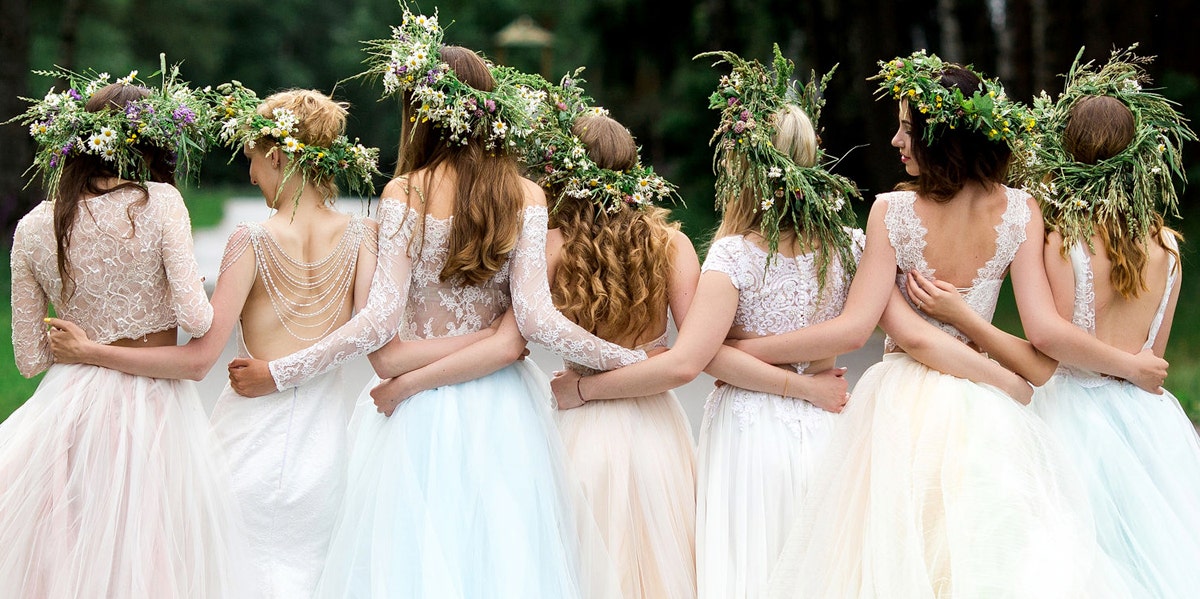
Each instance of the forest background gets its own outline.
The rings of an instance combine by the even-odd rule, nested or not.
[[[706,104],[720,73],[694,55],[719,48],[766,61],[775,42],[796,62],[798,76],[839,67],[826,92],[828,103],[822,117],[822,143],[831,156],[845,156],[835,169],[857,181],[867,200],[854,206],[862,221],[874,194],[889,190],[904,177],[902,167],[888,142],[896,126],[894,102],[874,100],[874,83],[865,80],[877,71],[877,61],[923,48],[1001,78],[1010,96],[1026,102],[1042,89],[1057,95],[1063,74],[1082,45],[1087,58],[1104,60],[1112,49],[1139,43],[1139,54],[1158,56],[1150,71],[1158,87],[1190,117],[1200,116],[1200,20],[1193,0],[1116,1],[1112,0],[808,0],[791,2],[742,0],[447,0],[410,4],[415,12],[438,12],[449,42],[479,50],[494,60],[556,79],[578,66],[586,66],[587,91],[638,137],[645,161],[678,185],[686,205],[674,212],[702,252],[716,223],[709,139],[718,117]],[[402,13],[395,0],[64,0],[58,1],[0,0],[0,122],[25,110],[21,97],[41,97],[56,82],[30,73],[57,65],[70,69],[107,71],[117,78],[137,68],[144,79],[157,70],[159,52],[181,65],[184,78],[199,86],[238,79],[262,95],[294,87],[322,89],[352,104],[349,134],[383,150],[381,169],[389,173],[395,164],[400,110],[395,100],[378,101],[380,86],[360,80],[338,83],[362,70],[362,40],[387,37]],[[6,259],[14,223],[42,198],[42,191],[23,176],[35,150],[27,131],[18,124],[0,125],[0,250]],[[1200,313],[1191,302],[1200,288],[1195,274],[1184,277],[1184,289],[1167,355],[1172,364],[1168,383],[1195,421],[1200,418]],[[242,162],[217,151],[204,164],[199,189],[184,189],[196,228],[219,222],[224,199],[252,195]],[[1191,143],[1184,151],[1190,184],[1182,197],[1181,218],[1169,222],[1185,233],[1184,272],[1195,273],[1200,236],[1200,147]],[[26,382],[15,370],[9,343],[0,343],[0,421],[29,396],[38,379]],[[1020,333],[1020,323],[1010,298],[1002,301],[996,320],[1003,328]],[[537,28],[517,27],[526,35],[498,36],[509,25],[531,22]],[[11,329],[8,308],[0,310],[0,332]],[[9,272],[3,268],[0,291],[9,294]]]

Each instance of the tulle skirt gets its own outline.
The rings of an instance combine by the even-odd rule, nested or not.
[[[580,530],[596,530],[590,516],[577,510],[565,471],[561,444],[551,418],[548,380],[524,360],[475,381],[432,389],[407,399],[388,417],[380,416],[365,389],[357,404],[350,425],[351,450],[346,491],[316,597],[467,599],[558,599],[619,597],[620,589],[598,535],[581,538]]]
[[[245,521],[253,561],[260,575],[256,582],[254,597],[285,599],[311,598],[321,573],[345,483],[347,453],[346,428],[354,398],[353,393],[346,390],[341,368],[329,371],[299,387],[257,398],[240,397],[227,384],[212,413],[212,428],[230,460],[233,489]]]
[[[0,426],[0,598],[224,598],[245,596],[250,578],[241,569],[245,555],[238,514],[229,491],[228,473],[209,431],[208,423],[192,382],[139,377],[87,365],[52,365],[34,395]]]
[[[1146,598],[1200,597],[1200,444],[1193,426],[1172,394],[1152,395],[1127,382],[1107,381],[1095,387],[1070,374],[1058,373],[1035,394],[1032,406],[1058,437],[1075,467],[1081,473],[1095,514],[1098,536],[1103,548],[1143,585]]]
[[[903,354],[889,354],[863,374],[833,435],[828,453],[772,576],[769,596],[777,598],[974,598],[1049,599],[1139,596],[1105,559],[1096,542],[1092,516],[1083,490],[1046,426],[1036,416],[993,387],[938,373]]]
[[[699,598],[704,599],[753,599],[763,596],[771,569],[784,545],[803,496],[811,486],[812,476],[821,463],[836,416],[801,400],[763,394],[727,385],[713,391],[707,401],[700,434],[698,482],[697,559]]]
[[[624,599],[695,599],[695,455],[691,431],[681,405],[671,392],[646,397],[590,402],[578,408],[555,412],[572,471],[582,484],[583,491],[619,575]]]

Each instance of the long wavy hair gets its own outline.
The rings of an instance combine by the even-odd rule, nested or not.
[[[79,153],[66,158],[53,206],[53,220],[57,254],[57,266],[62,286],[63,302],[75,293],[75,281],[71,271],[69,254],[74,226],[78,218],[81,205],[91,211],[83,200],[122,189],[137,189],[143,195],[141,199],[128,205],[126,209],[127,217],[134,228],[134,211],[144,206],[149,196],[145,186],[133,181],[124,181],[110,187],[104,185],[108,180],[119,179],[119,173],[104,159],[93,154]],[[150,90],[139,86],[114,83],[97,90],[85,105],[85,111],[117,110],[122,112],[128,103],[143,99],[150,94]],[[137,148],[149,170],[151,181],[175,185],[173,156],[167,151],[149,144],[138,144]]]
[[[1063,133],[1063,145],[1076,161],[1090,165],[1112,157],[1125,149],[1135,136],[1136,126],[1132,112],[1118,99],[1106,96],[1091,96],[1080,100],[1072,107],[1068,121]],[[1179,233],[1166,227],[1160,214],[1152,214],[1152,221],[1145,238],[1137,237],[1124,212],[1118,211],[1109,216],[1101,216],[1095,224],[1096,235],[1100,237],[1111,265],[1110,280],[1113,287],[1126,300],[1135,298],[1143,291],[1148,291],[1144,269],[1149,259],[1148,242],[1152,240],[1175,257],[1178,269],[1179,252],[1163,242],[1163,230],[1181,240]],[[1063,246],[1062,253],[1065,259],[1069,248]]]
[[[522,223],[521,215],[524,199],[520,171],[515,159],[504,148],[486,149],[482,140],[471,136],[465,145],[448,141],[440,130],[424,119],[416,118],[410,94],[406,92],[403,98],[403,121],[399,150],[400,157],[394,176],[399,177],[424,168],[424,193],[431,193],[429,186],[433,172],[444,165],[456,175],[453,215],[446,262],[439,276],[441,281],[457,280],[468,286],[486,282],[500,270],[516,246]],[[444,46],[440,51],[442,59],[448,64],[460,81],[481,91],[491,91],[496,83],[487,65],[474,51],[458,46]],[[418,233],[410,244],[410,255],[419,255],[424,239],[426,205],[421,200],[418,211],[422,218],[417,224]]]
[[[587,199],[573,198],[559,193],[555,222],[564,239],[551,290],[555,305],[566,316],[597,336],[633,345],[666,311],[669,300],[669,284],[673,266],[672,237],[680,226],[667,220],[670,211],[657,207],[638,209],[629,206],[611,214]],[[606,116],[585,116],[576,121],[572,131],[584,144],[591,159],[600,167],[616,171],[632,168],[637,162],[637,149],[633,137],[620,123]]]
[[[982,133],[965,127],[956,129],[943,127],[934,143],[928,145],[924,140],[924,130],[928,126],[925,114],[910,108],[908,113],[912,128],[910,140],[913,157],[921,170],[915,181],[903,182],[896,188],[915,191],[920,195],[939,202],[947,202],[963,189],[966,183],[973,180],[988,186],[1003,183],[1006,179],[1012,154],[1008,145],[1003,141],[991,141]],[[938,80],[947,89],[958,88],[969,98],[979,87],[981,80],[973,72],[956,65],[949,65]]]

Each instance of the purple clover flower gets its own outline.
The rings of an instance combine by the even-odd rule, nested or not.
[[[733,126],[733,130],[737,133],[742,133],[745,129],[745,122],[741,121],[736,121]]]
[[[181,122],[186,125],[194,123],[196,115],[189,107],[181,105],[174,110],[172,114],[173,119],[177,122]]]
[[[67,94],[76,101],[82,101],[82,96],[78,91],[73,88],[67,90]]]
[[[489,112],[495,112],[496,108],[496,104],[494,100],[488,98],[485,102],[485,106]]]
[[[743,121],[747,121],[750,119],[751,113],[747,110],[743,110],[740,114],[740,119]]]
[[[727,102],[729,106],[733,106],[738,104],[739,102],[738,98],[734,97],[730,97]]]

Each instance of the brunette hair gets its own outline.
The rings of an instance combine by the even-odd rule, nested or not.
[[[439,276],[441,281],[459,278],[467,285],[479,284],[488,280],[499,271],[516,245],[522,223],[521,218],[524,196],[520,172],[515,160],[500,146],[489,150],[478,137],[470,137],[465,144],[448,141],[441,130],[433,127],[432,123],[416,117],[410,92],[405,92],[403,99],[403,119],[399,151],[400,157],[394,176],[399,177],[424,168],[426,181],[439,166],[448,165],[456,173],[456,186],[447,260]],[[486,63],[474,52],[461,46],[443,46],[439,53],[460,81],[480,91],[491,91],[496,83]],[[421,232],[415,236],[423,245],[426,208],[423,201],[419,211],[422,217],[417,225]]]
[[[911,124],[910,146],[920,171],[915,181],[902,183],[900,189],[914,190],[922,196],[941,202],[948,201],[963,188],[966,183],[973,180],[986,185],[1004,183],[1011,158],[1011,151],[1006,142],[989,140],[983,133],[965,127],[953,128],[943,125],[933,143],[925,143],[925,128],[930,126],[925,115],[909,106],[908,117]],[[965,97],[970,97],[979,89],[982,82],[977,75],[959,65],[948,65],[938,82],[947,89],[960,89]]]
[[[551,291],[556,307],[566,316],[594,334],[617,341],[633,342],[665,312],[669,301],[669,284],[673,266],[672,236],[679,226],[666,220],[670,211],[657,207],[635,209],[625,206],[613,214],[585,198],[572,198],[559,191],[555,220],[564,240]],[[637,164],[637,148],[633,137],[618,121],[606,116],[587,116],[577,119],[572,131],[586,147],[588,155],[599,167],[615,171],[629,170]]]
[[[349,103],[334,101],[331,97],[314,90],[293,89],[273,94],[264,99],[257,109],[257,113],[265,117],[272,118],[273,111],[280,108],[290,110],[296,117],[296,124],[292,136],[304,144],[321,147],[330,147],[338,137],[344,134]],[[325,200],[331,202],[337,195],[338,191],[335,179],[331,172],[310,181]],[[263,145],[262,152],[268,153],[279,144],[272,138],[263,136],[258,143]]]
[[[119,179],[120,174],[107,161],[96,155],[80,152],[66,156],[54,198],[53,219],[57,253],[57,266],[61,281],[64,301],[74,295],[75,287],[68,254],[71,243],[72,231],[85,196],[94,197],[122,189],[137,189],[142,195],[141,199],[128,205],[126,211],[130,224],[134,224],[133,209],[143,206],[148,199],[148,190],[138,182],[125,181],[107,188],[102,184],[110,179]],[[127,104],[149,97],[150,91],[140,86],[115,83],[104,86],[95,92],[83,108],[88,112],[98,112],[102,110],[125,110]],[[171,152],[153,145],[138,143],[135,147],[141,155],[150,180],[174,185],[174,157]]]
[[[1125,149],[1134,138],[1136,126],[1132,112],[1118,99],[1107,96],[1089,96],[1081,99],[1071,108],[1063,136],[1063,146],[1078,163],[1091,164],[1113,157]],[[1114,289],[1126,299],[1136,298],[1143,291],[1148,291],[1144,269],[1149,259],[1147,244],[1150,239],[1175,256],[1178,265],[1179,252],[1163,242],[1163,230],[1179,239],[1179,234],[1165,226],[1161,216],[1154,213],[1145,239],[1135,237],[1127,215],[1119,211],[1098,216],[1095,226],[1096,235],[1102,240],[1107,256],[1111,263],[1110,280]],[[1069,248],[1063,247],[1064,258]]]
[[[771,141],[773,146],[800,166],[807,167],[815,164],[817,152],[817,135],[809,117],[798,105],[788,104],[774,116],[775,133]],[[745,181],[734,197],[724,198],[723,218],[713,239],[756,231],[761,223],[762,213],[759,208],[762,199],[750,181]],[[798,236],[803,233],[794,222],[784,221],[780,223],[780,231],[791,230]],[[725,160],[736,160],[736,151],[730,150],[725,153]]]

